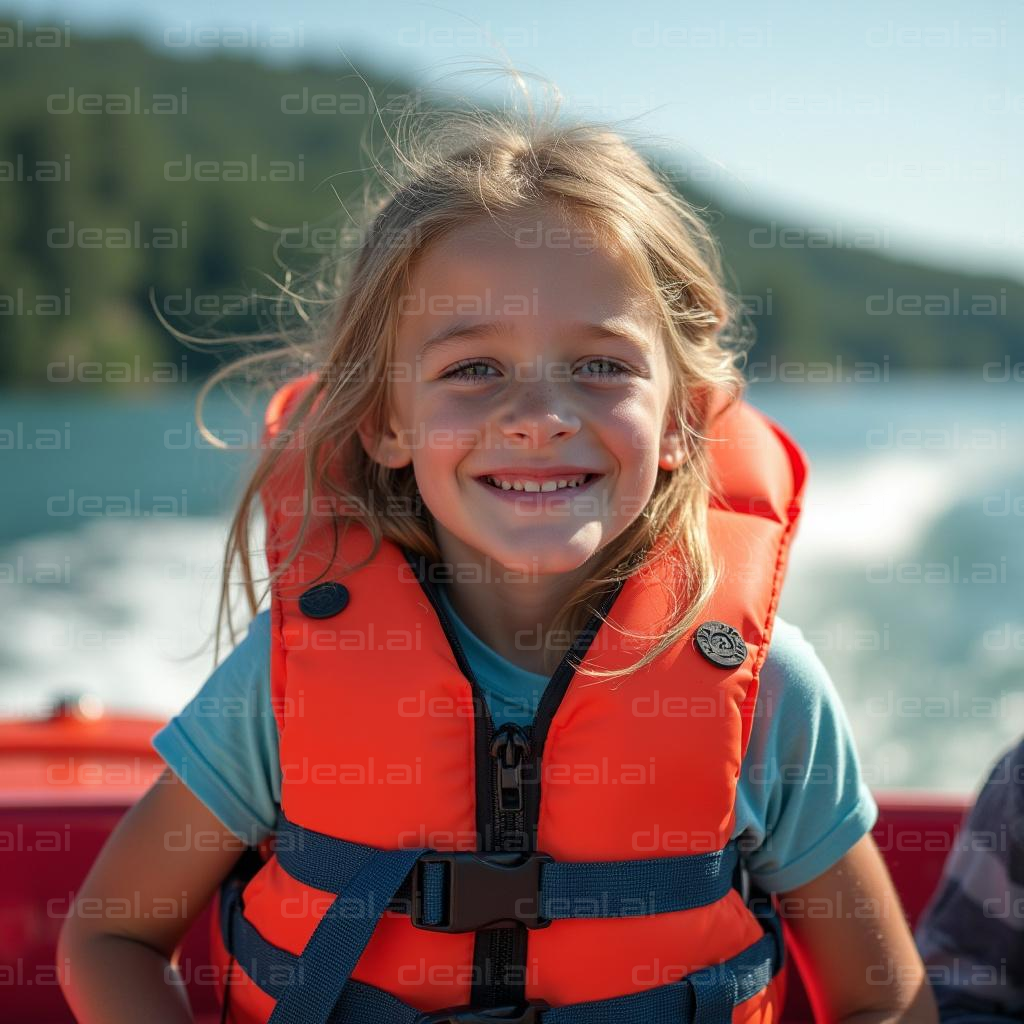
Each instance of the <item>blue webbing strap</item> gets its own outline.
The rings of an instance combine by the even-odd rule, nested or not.
[[[547,919],[631,917],[685,910],[707,905],[723,898],[732,886],[732,875],[738,859],[736,843],[731,841],[723,849],[700,854],[630,860],[591,862],[550,862],[541,866],[541,915]]]
[[[447,908],[444,902],[444,863],[427,863],[423,865],[423,905],[422,912],[423,920],[428,924],[439,924],[445,919]]]
[[[373,850],[364,855],[365,862],[321,919],[299,958],[302,975],[295,983],[288,985],[270,1017],[269,1024],[326,1024],[356,964],[369,942],[388,903],[426,847],[404,850]]]
[[[738,989],[737,978],[730,966],[717,965],[693,973],[689,979],[692,985],[695,998],[695,1011],[694,1020],[699,1024],[731,1024]]]
[[[629,995],[553,1008],[540,1014],[542,1024],[724,1024],[732,1020],[732,1007],[765,989],[782,965],[784,953],[781,925],[775,910],[757,916],[767,931],[763,936],[736,956],[720,964],[695,972],[676,982]]]
[[[268,942],[242,913],[241,885],[225,883],[221,890],[220,905],[220,922],[221,936],[229,953],[233,954],[238,965],[259,988],[275,999],[280,999],[292,983],[301,983],[302,977],[300,957]]]
[[[548,862],[541,865],[540,915],[547,919],[632,917],[678,911],[704,906],[722,899],[732,886],[732,876],[738,861],[738,850],[733,840],[722,849],[698,854],[630,860],[583,862]],[[283,870],[298,881],[325,892],[344,893],[373,848],[303,828],[281,817],[278,822],[276,855]],[[442,863],[424,864],[423,892],[424,922],[436,925],[444,920],[445,872]]]
[[[551,1008],[539,1014],[544,1024],[728,1024],[733,1006],[743,1002],[764,989],[783,966],[785,955],[781,921],[768,900],[754,912],[766,930],[762,937],[738,955],[720,964],[692,973],[680,981],[629,995]],[[227,944],[233,917],[234,921],[234,954],[238,963],[262,990],[275,999],[283,1000],[294,981],[303,982],[303,958],[269,944],[242,914],[241,888],[228,889],[221,897],[221,936]],[[397,997],[374,986],[348,979],[336,1004],[325,1019],[328,1024],[416,1024],[426,1015]]]

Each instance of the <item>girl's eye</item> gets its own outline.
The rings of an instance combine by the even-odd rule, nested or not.
[[[482,372],[469,372],[475,368],[496,369],[490,364],[478,361],[466,361],[455,366],[447,373],[443,375],[443,379],[469,380],[476,379],[485,379],[486,375]],[[626,367],[613,360],[602,357],[596,357],[586,361],[583,365],[588,366],[595,364],[604,364],[612,369],[597,373],[598,376],[620,376],[630,372]]]
[[[626,367],[613,360],[603,357],[596,357],[587,361],[584,365],[600,364],[604,364],[612,368],[611,370],[599,375],[604,376],[616,376],[628,373],[629,371]]]
[[[486,369],[495,369],[489,364],[478,361],[466,361],[456,365],[452,370],[443,375],[443,379],[482,379],[485,374],[467,372],[475,368],[482,367]]]

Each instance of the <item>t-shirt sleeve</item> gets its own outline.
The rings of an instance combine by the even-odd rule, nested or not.
[[[280,781],[275,768],[278,763],[278,735],[270,697],[269,662],[269,612],[261,612],[253,619],[245,637],[209,677],[188,705],[155,734],[150,744],[187,787],[238,837],[254,847],[274,829],[280,798]]]
[[[862,775],[850,724],[830,675],[799,628],[776,617],[771,644],[761,671],[757,707],[738,785],[737,818],[746,822],[737,842],[751,879],[767,891],[785,892],[797,888],[826,871],[874,826],[879,809]]]

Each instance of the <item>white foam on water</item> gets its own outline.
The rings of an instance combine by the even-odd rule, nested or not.
[[[176,711],[196,692],[213,667],[211,642],[195,659],[187,657],[205,645],[214,628],[227,520],[195,517],[184,519],[97,519],[76,530],[33,537],[7,549],[0,558],[5,570],[0,581],[0,609],[7,634],[0,671],[0,714],[38,714],[61,692],[95,692],[109,708],[168,716]],[[256,562],[256,572],[265,572],[265,563]],[[236,623],[244,626],[246,619],[236,615]],[[221,659],[231,648],[221,645]]]
[[[793,549],[792,570],[843,564],[863,566],[869,559],[888,556],[898,557],[911,549],[931,524],[964,496],[1006,477],[1007,457],[982,457],[976,452],[921,453],[903,451],[811,465],[803,509]]]
[[[967,550],[998,528],[1000,539],[1013,534],[1013,521],[985,518],[986,500],[1005,509],[1005,494],[1024,496],[1019,484],[1022,465],[1018,446],[997,450],[902,450],[812,463],[804,509],[793,548],[780,611],[810,635],[821,633],[822,640],[813,644],[833,677],[853,727],[865,776],[872,786],[969,792],[983,777],[989,761],[1018,737],[1021,718],[1012,714],[989,716],[964,710],[954,719],[934,707],[955,690],[965,705],[970,698],[999,705],[1012,659],[1020,667],[1024,640],[1021,579],[1008,578],[1006,585],[973,590],[974,607],[996,632],[985,640],[985,630],[951,616],[945,627],[951,640],[965,634],[971,642],[956,663],[946,665],[929,649],[926,607],[941,615],[943,592],[952,606],[958,582],[931,584],[926,592],[907,585],[901,600],[892,601],[891,567],[906,559],[910,569],[947,567],[956,551],[924,549],[925,537],[956,509],[964,510],[962,542]],[[870,715],[865,708],[890,696],[923,702],[919,717]],[[885,597],[884,611],[878,610],[874,597]],[[883,627],[886,648],[878,649]],[[871,580],[879,587],[857,586]]]

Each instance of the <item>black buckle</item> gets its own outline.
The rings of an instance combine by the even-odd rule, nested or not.
[[[523,1006],[508,1006],[474,1009],[469,1006],[454,1007],[425,1014],[417,1019],[416,1024],[493,1024],[498,1021],[507,1024],[540,1024],[540,1014],[552,1007],[544,1001],[529,1001]]]
[[[468,932],[495,927],[503,923],[520,922],[530,928],[548,927],[550,920],[540,917],[540,873],[543,864],[552,862],[552,857],[543,853],[497,852],[472,852],[432,852],[422,855],[414,865],[411,877],[411,921],[418,928],[447,932]],[[423,920],[424,904],[423,888],[425,865],[440,862],[448,867],[446,883],[443,887],[446,894],[444,920],[439,923],[428,923]]]

